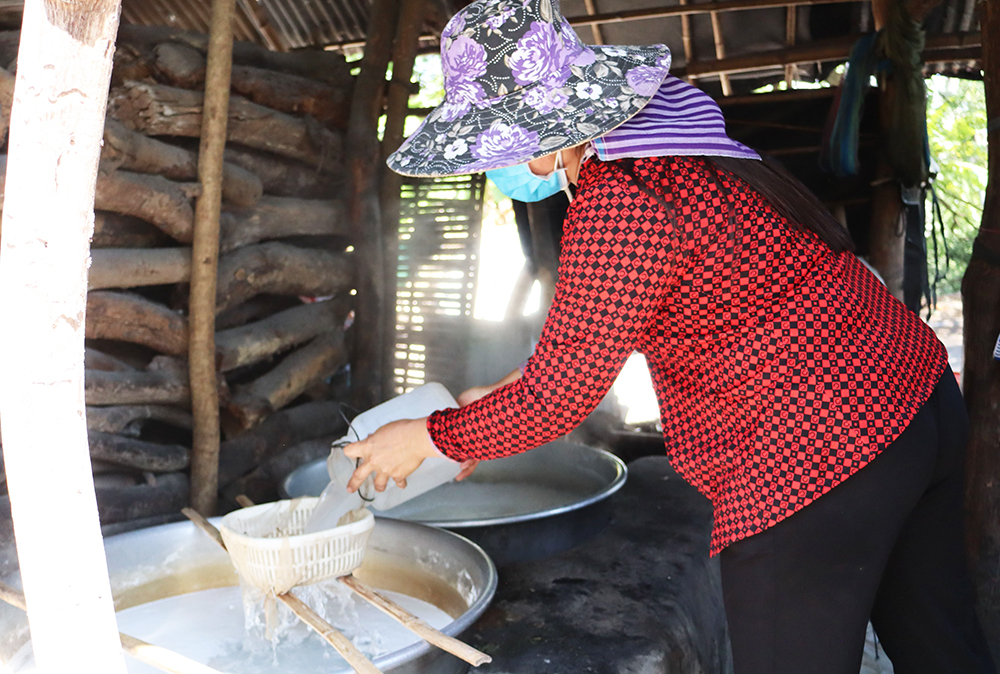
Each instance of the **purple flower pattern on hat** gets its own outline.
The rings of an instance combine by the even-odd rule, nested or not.
[[[409,175],[428,176],[466,173],[516,164],[591,140],[633,117],[649,99],[669,69],[669,50],[663,45],[630,47],[586,46],[559,12],[558,0],[475,0],[449,21],[442,33],[442,66],[445,77],[446,98],[388,160],[390,168]]]
[[[496,120],[487,130],[480,134],[471,148],[471,154],[481,160],[488,161],[500,159],[511,164],[519,163],[538,150],[538,133],[515,125],[508,125]]]
[[[551,87],[562,87],[571,75],[570,66],[585,48],[578,41],[567,44],[551,23],[541,22],[532,22],[530,30],[518,41],[516,50],[511,54],[509,62],[512,73],[516,82],[523,86],[538,82]]]
[[[523,99],[526,105],[530,106],[538,112],[544,114],[565,106],[569,99],[569,95],[565,88],[555,89],[549,89],[545,87],[534,87],[525,91]]]
[[[650,97],[655,94],[663,80],[662,69],[648,66],[638,66],[629,70],[626,74],[626,80],[629,86],[637,95]]]
[[[487,69],[485,48],[463,35],[454,39],[447,50],[443,52],[441,60],[445,78],[449,83],[470,82],[485,73]]]

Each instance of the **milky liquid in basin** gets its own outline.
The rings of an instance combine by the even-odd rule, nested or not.
[[[161,599],[122,610],[117,613],[119,631],[174,651],[228,674],[329,674],[354,672],[332,647],[301,622],[293,621],[276,631],[281,636],[273,643],[246,629],[241,591],[238,585],[194,592]],[[420,640],[395,621],[360,598],[346,595],[326,618],[371,659],[406,647]],[[379,591],[439,630],[454,621],[452,617],[431,604],[399,593]],[[126,656],[128,674],[161,674],[160,670]],[[35,672],[34,662],[29,657],[24,665],[7,671],[18,674]],[[310,592],[299,596],[316,609],[317,598]]]

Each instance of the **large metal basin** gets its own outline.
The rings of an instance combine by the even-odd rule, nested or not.
[[[405,594],[433,605],[454,619],[441,631],[458,637],[483,613],[495,593],[497,578],[493,564],[480,548],[456,534],[409,522],[380,518],[375,525],[364,564],[354,572],[357,577],[374,588]],[[111,583],[118,611],[177,595],[236,585],[238,581],[227,554],[191,523],[182,522],[116,535],[105,540]],[[469,665],[415,638],[412,644],[373,659],[382,672],[397,674],[453,674],[467,671]],[[25,613],[0,603],[0,670],[16,672],[29,636]],[[309,671],[338,672],[342,670],[321,660]],[[271,672],[266,658],[263,667],[255,667],[255,671]],[[17,575],[4,580],[19,587]],[[283,674],[282,668],[274,667],[274,674]]]
[[[480,463],[475,473],[465,481],[447,484],[379,514],[456,531],[480,545],[497,565],[541,559],[578,545],[601,530],[611,520],[610,496],[624,485],[627,474],[626,465],[614,455],[603,450],[566,441],[556,441],[522,454]],[[283,480],[282,489],[289,497],[318,496],[329,481],[324,459],[303,465]]]

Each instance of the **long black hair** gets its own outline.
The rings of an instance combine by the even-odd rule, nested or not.
[[[707,163],[717,171],[722,171],[741,180],[765,199],[794,226],[814,233],[835,252],[854,251],[853,242],[847,229],[836,219],[810,190],[778,162],[764,155],[759,160],[718,157],[707,158]]]
[[[743,182],[763,198],[794,227],[812,232],[834,252],[853,251],[854,245],[846,228],[830,214],[828,210],[810,190],[775,160],[762,155],[761,160],[718,157],[702,157],[709,170],[709,178],[724,192],[731,192],[725,185],[721,174],[725,173]],[[658,195],[646,189],[634,171],[635,159],[622,159],[617,162],[620,169],[634,180],[640,189],[670,210],[669,205]]]

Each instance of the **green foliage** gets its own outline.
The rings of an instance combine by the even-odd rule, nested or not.
[[[425,109],[435,107],[444,101],[444,84],[439,55],[435,54],[418,55],[414,64],[414,80],[420,84],[420,91],[410,97],[409,108]],[[417,128],[423,117],[411,116],[407,118],[404,128],[404,136],[408,136]]]
[[[945,251],[938,235],[938,269],[943,276],[938,286],[938,293],[956,292],[960,289],[961,280],[971,256],[972,245],[981,221],[987,177],[987,119],[983,83],[935,75],[927,80],[928,99],[927,116],[931,155],[939,170],[934,185],[940,205],[951,260],[946,271]],[[930,272],[933,278],[934,253],[930,237],[932,220],[929,216],[927,227]],[[929,198],[926,212],[930,217],[932,205]]]

